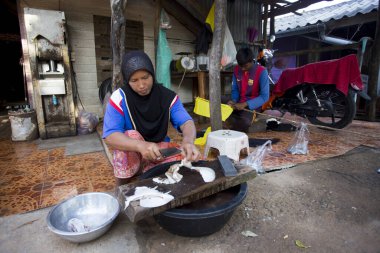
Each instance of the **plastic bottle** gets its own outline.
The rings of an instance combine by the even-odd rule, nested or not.
[[[52,102],[54,106],[58,105],[58,101],[56,96],[54,95],[52,95]]]

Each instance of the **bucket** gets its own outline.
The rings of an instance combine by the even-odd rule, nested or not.
[[[27,141],[34,140],[38,138],[38,126],[37,122],[36,113],[34,110],[27,111],[21,110],[17,111],[9,111],[8,114],[11,125],[12,137],[11,136],[12,141]]]
[[[196,57],[197,65],[198,70],[205,71],[209,70],[208,69],[209,61],[209,57],[206,55],[200,55]]]

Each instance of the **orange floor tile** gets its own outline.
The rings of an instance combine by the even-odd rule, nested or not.
[[[85,154],[69,156],[64,156],[64,148],[59,148],[47,150],[39,150],[34,141],[30,142],[13,142],[10,140],[0,140],[0,149],[0,216],[22,213],[50,206],[70,197],[82,193],[95,191],[98,192],[106,192],[113,191],[115,184],[112,167],[107,158],[104,152],[97,152]]]

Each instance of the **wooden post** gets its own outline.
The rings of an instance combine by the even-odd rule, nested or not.
[[[378,96],[377,91],[379,89],[376,85],[380,85],[380,29],[379,27],[380,23],[380,13],[377,11],[377,22],[375,36],[371,55],[368,75],[369,75],[368,90],[369,96],[371,97],[371,101],[369,103],[368,119],[371,121],[376,121],[376,113]],[[379,1],[378,6],[380,6],[380,0]]]
[[[67,134],[68,133],[72,136],[76,135],[76,129],[75,108],[73,96],[73,76],[71,64],[69,54],[68,38],[66,38],[66,40],[67,44],[62,45],[61,47],[63,59],[64,73],[65,77],[66,97],[66,104],[67,108],[66,108],[69,118],[69,130],[67,130]],[[65,35],[67,36],[67,32]]]
[[[270,36],[275,35],[275,17],[271,16],[270,19]],[[271,49],[272,49],[273,45],[273,42],[269,41],[269,43],[268,48]],[[271,11],[274,9],[274,5],[270,5]]]
[[[113,76],[112,89],[113,91],[122,86],[121,67],[122,57],[125,51],[125,19],[124,12],[127,0],[110,0],[112,16],[111,14],[111,43],[113,59]]]
[[[212,43],[210,56],[209,73],[209,86],[210,108],[210,115],[211,127],[213,131],[222,129],[221,108],[221,86],[220,77],[221,61],[223,46],[226,20],[225,16],[227,7],[227,0],[215,0],[215,17],[214,21],[215,23]]]
[[[28,62],[30,70],[30,79],[28,85],[32,84],[31,85],[30,90],[32,93],[31,95],[33,103],[33,108],[36,112],[39,135],[41,139],[47,139],[47,134],[45,120],[43,103],[39,85],[37,78],[39,76],[37,62],[36,63],[37,56],[36,47],[34,42],[34,38],[30,38],[25,25],[25,15],[24,11],[22,12],[24,24],[23,25],[25,33],[25,42],[26,50],[23,49],[23,52],[27,51],[27,55],[24,54],[24,61]],[[24,40],[23,43],[24,46]],[[28,89],[29,91],[29,86]]]
[[[265,19],[264,17],[263,32],[262,30],[263,34],[263,44],[264,48],[267,48],[267,29],[268,13],[268,4],[265,4],[264,7],[264,15]]]
[[[23,70],[27,85],[26,90],[28,98],[28,103],[32,109],[33,108],[35,107],[34,103],[33,94],[33,85],[31,72],[31,68],[29,60],[29,52],[28,47],[26,30],[25,26],[24,11],[21,5],[20,0],[17,0],[17,8],[19,24],[21,40],[23,55]]]
[[[154,26],[155,24],[154,31],[154,46],[155,58],[154,62],[157,63],[157,53],[158,41],[158,37],[160,29],[161,17],[161,13],[162,5],[161,0],[157,0],[156,2],[155,13],[155,21]],[[157,67],[157,64],[155,64],[155,67]]]
[[[197,72],[198,80],[198,96],[202,98],[206,98],[206,91],[205,93],[206,87],[206,73],[203,71],[199,71]]]

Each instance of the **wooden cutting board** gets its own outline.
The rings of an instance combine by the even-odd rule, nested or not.
[[[182,167],[180,168],[179,173],[183,175],[182,179],[179,183],[166,185],[167,184],[159,184],[152,181],[153,178],[143,179],[136,182],[120,186],[117,190],[117,196],[125,213],[132,223],[149,216],[153,216],[172,208],[184,205],[219,192],[252,179],[256,177],[256,171],[249,167],[239,167],[237,175],[232,177],[225,177],[218,161],[214,161],[203,161],[196,164],[195,166],[202,166],[214,169],[216,176],[215,180],[213,182],[205,183],[200,175],[197,171]],[[153,188],[157,186],[157,190],[161,192],[169,192],[174,198],[172,201],[162,206],[154,208],[144,208],[139,205],[139,200],[131,202],[128,207],[124,210],[125,206],[124,204],[127,197],[133,195],[136,187],[140,187],[144,186]],[[162,177],[165,175],[156,175]]]

